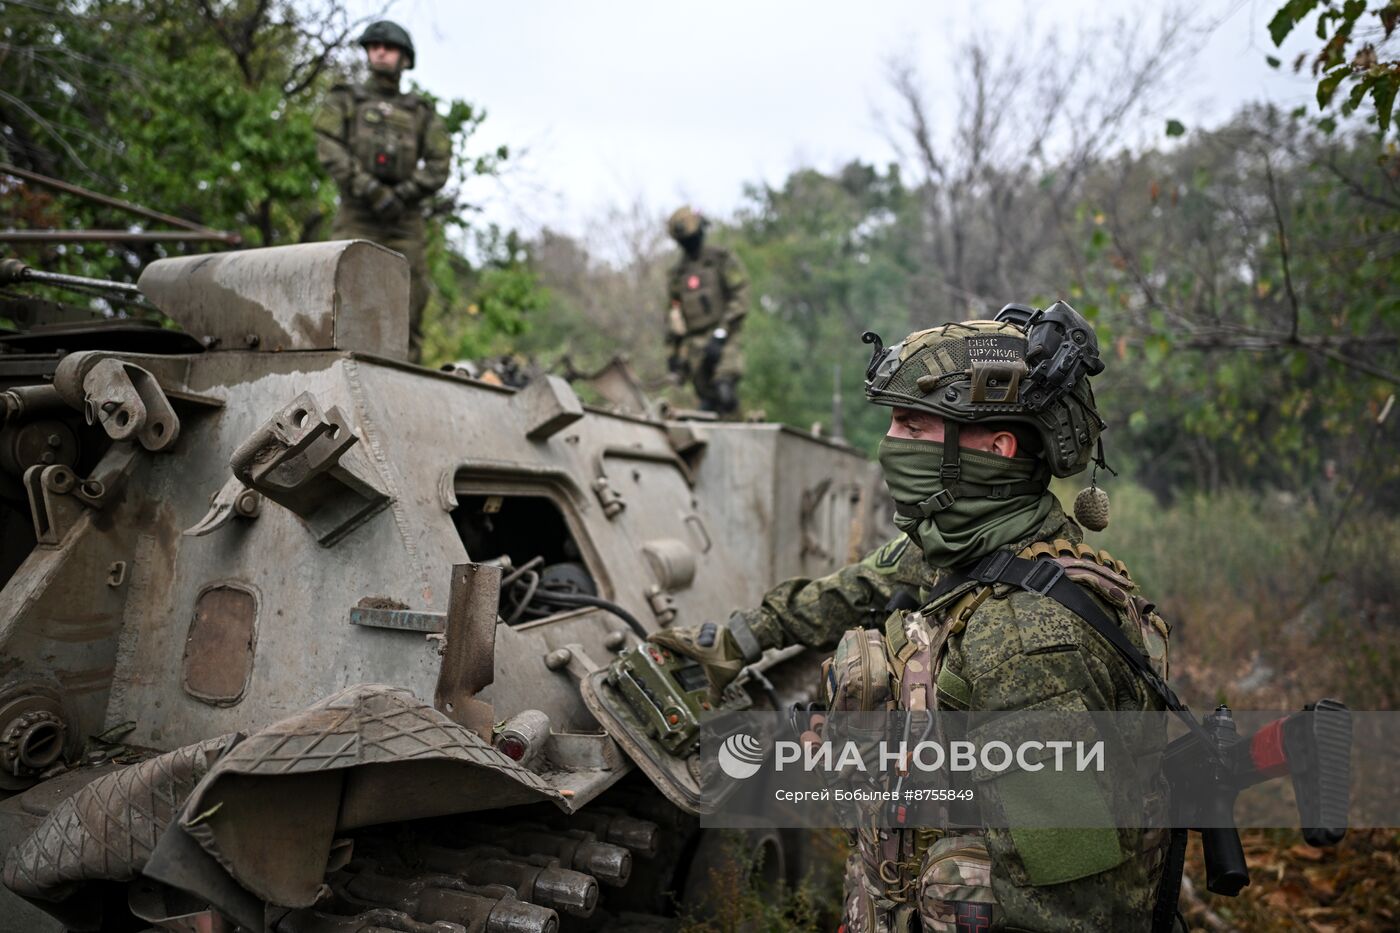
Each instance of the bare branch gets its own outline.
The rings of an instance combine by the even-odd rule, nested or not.
[[[1385,197],[1370,190],[1341,168],[1335,160],[1335,154],[1329,151],[1328,157],[1324,159],[1322,164],[1355,195],[1370,203],[1393,210],[1400,210],[1400,201]]]
[[[1292,315],[1290,337],[1293,342],[1298,342],[1300,321],[1300,309],[1292,278],[1288,241],[1271,160],[1266,151],[1263,158],[1266,179],[1268,184],[1267,194],[1277,229],[1279,249],[1285,281],[1286,293],[1289,299]]]
[[[48,135],[54,139],[73,161],[78,166],[84,171],[91,174],[91,170],[60,132],[48,121],[38,114],[23,101],[0,89],[0,99],[8,103],[23,113]]]

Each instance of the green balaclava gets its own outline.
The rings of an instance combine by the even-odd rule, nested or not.
[[[887,487],[898,508],[894,524],[919,544],[931,565],[942,568],[962,565],[1027,537],[1038,529],[1052,509],[1055,499],[1048,490],[1049,472],[1039,459],[1013,458],[964,448],[960,451],[961,481],[999,491],[988,497],[957,496],[948,507],[939,508],[940,494],[946,489],[940,474],[944,446],[941,442],[887,437],[880,442],[879,457]]]

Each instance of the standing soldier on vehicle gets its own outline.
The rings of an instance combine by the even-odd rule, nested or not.
[[[402,71],[414,68],[415,54],[410,34],[398,24],[383,19],[368,26],[357,41],[367,53],[370,79],[358,85],[338,84],[329,93],[316,118],[318,159],[340,188],[340,203],[332,231],[335,239],[366,238],[403,254],[410,265],[410,356],[416,363],[421,355],[421,320],[428,293],[424,207],[430,196],[444,186],[450,175],[451,141],[430,100],[400,89]]]
[[[667,341],[671,350],[669,367],[679,382],[691,381],[701,409],[723,416],[734,414],[738,407],[737,385],[743,374],[743,359],[736,336],[748,309],[748,277],[739,259],[729,249],[704,242],[707,220],[688,206],[674,211],[668,222],[668,231],[682,249],[668,275],[669,311],[667,321]]]
[[[1086,468],[1102,428],[1088,377],[1103,371],[1093,330],[1073,308],[1058,302],[1043,312],[1010,305],[993,320],[949,324],[913,333],[892,348],[877,344],[866,377],[866,398],[893,411],[879,457],[902,534],[861,561],[820,580],[789,579],[769,592],[757,609],[735,613],[726,624],[659,632],[652,640],[701,662],[716,689],[730,682],[765,650],[793,643],[836,649],[824,687],[829,709],[858,711],[883,709],[1006,712],[1162,711],[1168,629],[1119,561],[1082,543],[1081,525],[1067,516],[1048,487],[1052,476],[1070,476]],[[1063,772],[1052,795],[1041,785],[993,775],[975,778],[975,802],[950,805],[943,826],[889,829],[862,825],[847,864],[844,929],[850,933],[916,930],[1161,930],[1176,922],[1174,888],[1162,885],[1168,838],[1166,830],[1114,828],[1109,813],[1144,813],[1144,826],[1164,826],[1166,799],[1159,763],[1166,736],[1154,717],[1123,717],[1097,733],[1134,756],[1152,791],[1144,798],[1104,784],[1090,772]],[[1093,529],[1106,524],[1106,501],[1095,488],[1080,495],[1075,514]],[[1154,672],[1151,684],[1100,631],[1115,630]],[[1014,728],[1016,716],[978,717],[986,728]],[[1015,829],[989,827],[988,813],[1003,813]]]

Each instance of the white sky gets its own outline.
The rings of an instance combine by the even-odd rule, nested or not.
[[[478,180],[467,193],[485,208],[486,218],[533,233],[544,225],[582,236],[608,206],[638,202],[659,216],[688,201],[716,216],[729,215],[741,201],[743,183],[762,180],[777,184],[796,166],[832,168],[854,157],[881,165],[894,155],[875,113],[890,102],[885,64],[896,53],[914,59],[933,93],[949,85],[954,51],[975,27],[1019,46],[1032,58],[1027,31],[1057,27],[1069,36],[1125,13],[1155,23],[1162,0],[999,2],[966,3],[905,0],[719,0],[679,3],[656,0],[490,0],[396,0],[388,14],[411,30],[419,52],[414,79],[441,96],[464,98],[489,110],[480,145],[508,144],[522,156],[503,183]],[[1201,25],[1200,50],[1164,104],[1137,120],[1129,144],[1160,140],[1168,117],[1194,127],[1216,123],[1248,100],[1270,99],[1290,107],[1310,100],[1312,81],[1265,65],[1265,56],[1275,52],[1265,26],[1282,0],[1202,0],[1194,5]],[[1285,63],[1309,44],[1306,34],[1284,48]],[[383,4],[352,0],[352,10],[369,11]]]

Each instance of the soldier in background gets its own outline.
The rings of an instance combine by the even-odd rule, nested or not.
[[[358,85],[338,84],[329,93],[316,118],[318,159],[340,188],[340,204],[333,227],[334,239],[366,238],[403,254],[410,264],[410,356],[416,362],[421,357],[421,316],[427,300],[428,280],[425,253],[426,224],[423,211],[426,200],[448,182],[452,143],[429,100],[400,89],[402,71],[414,68],[415,52],[409,32],[388,20],[371,23],[357,41],[368,53],[369,79]]]
[[[748,277],[739,259],[726,248],[704,242],[706,219],[688,206],[674,211],[668,222],[668,231],[682,249],[668,275],[669,310],[667,324],[667,342],[671,349],[669,367],[679,382],[691,381],[701,409],[726,416],[738,410],[737,384],[743,374],[743,358],[737,343],[737,333],[748,310]]]

